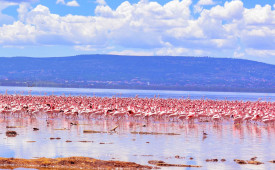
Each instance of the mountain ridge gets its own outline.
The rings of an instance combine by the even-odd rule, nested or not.
[[[240,58],[221,57],[201,56],[169,56],[159,55],[151,56],[133,55],[125,55],[107,54],[77,54],[79,55],[66,56],[48,57],[38,57],[20,56],[16,56],[8,57],[0,56],[0,58],[24,58],[41,59],[58,58],[67,58],[84,57],[102,56],[125,57],[146,57],[159,58],[163,57],[178,58],[203,58],[218,59],[222,59],[239,60],[248,61],[265,64],[270,65],[275,65],[275,64],[272,64],[260,61],[251,60]]]
[[[254,61],[242,59],[205,57],[179,56],[136,56],[95,54],[86,55],[80,55],[64,57],[53,57],[41,58],[31,57],[0,57],[0,85],[24,86],[77,87],[100,88],[118,88],[141,89],[159,89],[182,90],[230,91],[275,92],[275,65]]]

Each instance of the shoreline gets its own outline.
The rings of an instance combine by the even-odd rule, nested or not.
[[[182,88],[154,88],[156,87],[148,88],[142,87],[134,88],[136,87],[129,88],[125,88],[118,86],[113,86],[115,87],[110,86],[106,87],[98,86],[91,87],[85,86],[82,87],[78,86],[32,86],[16,85],[12,85],[6,84],[8,85],[0,85],[0,88],[6,88],[4,87],[11,88],[20,88],[25,89],[23,88],[44,89],[77,89],[96,90],[108,90],[106,91],[113,90],[118,90],[127,91],[131,90],[136,91],[159,91],[182,92],[188,92],[192,93],[196,92],[203,93],[236,93],[255,94],[275,94],[275,90],[273,89],[264,90],[266,89],[251,90],[247,89],[248,90],[229,90],[231,89],[224,90],[207,89],[202,89]]]

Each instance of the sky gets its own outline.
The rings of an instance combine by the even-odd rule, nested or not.
[[[106,54],[133,55],[200,56],[247,59],[271,64],[275,64],[275,0],[234,0],[230,1],[220,0],[161,0],[157,1],[145,0],[131,0],[127,1],[121,0],[0,0],[0,57],[22,56],[39,57],[50,57],[69,56],[81,54]]]

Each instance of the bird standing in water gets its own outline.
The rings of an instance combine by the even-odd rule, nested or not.
[[[203,140],[205,140],[206,139],[208,134],[207,133],[203,131]]]

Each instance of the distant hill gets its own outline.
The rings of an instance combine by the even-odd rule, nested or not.
[[[45,86],[68,87],[114,88],[156,89],[187,90],[227,91],[242,91],[265,92],[275,92],[275,65],[240,59],[200,57],[182,57],[160,56],[127,56],[105,55],[78,55],[80,56],[64,57],[40,58],[21,57],[5,58],[0,58],[0,85],[25,86]]]

